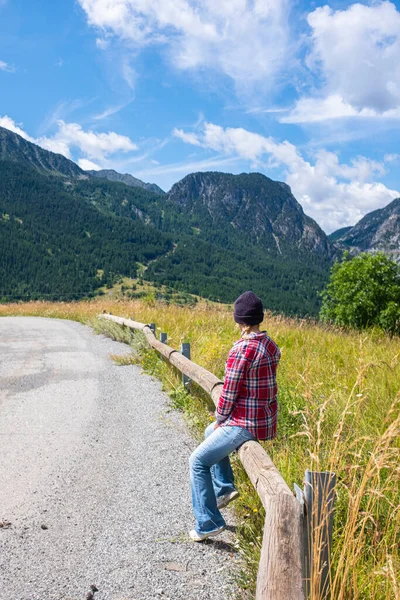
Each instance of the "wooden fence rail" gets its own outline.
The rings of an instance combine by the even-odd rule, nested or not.
[[[250,440],[239,448],[239,456],[244,468],[257,492],[266,511],[262,548],[257,581],[256,600],[305,600],[302,564],[303,532],[303,512],[301,504],[295,497],[268,455],[259,443]],[[156,339],[150,326],[127,319],[105,314],[101,317],[132,329],[142,331],[150,345],[180,371],[206,391],[217,405],[222,388],[222,381],[205,369],[186,358],[176,350]]]

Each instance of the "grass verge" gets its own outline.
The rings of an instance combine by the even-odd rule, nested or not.
[[[397,600],[400,596],[400,484],[400,350],[398,337],[391,339],[377,331],[357,332],[336,330],[313,323],[268,315],[264,326],[283,351],[278,373],[280,411],[277,438],[263,445],[291,488],[294,482],[301,484],[305,469],[334,471],[338,477],[331,574],[332,600]],[[0,306],[0,314],[32,315],[74,319],[85,322],[104,310],[122,316],[134,316],[138,322],[156,322],[160,330],[168,332],[168,343],[177,348],[182,341],[191,341],[193,360],[222,378],[225,358],[237,335],[229,309],[200,303],[193,308],[170,306],[158,303],[100,301],[67,304],[37,303]],[[235,464],[236,474],[242,492],[241,505],[237,504],[241,552],[248,561],[248,568],[240,579],[246,594],[252,598],[263,525],[263,514],[256,494],[241,469]],[[195,431],[201,432],[208,420],[208,400],[195,388],[189,397],[181,385],[179,376],[146,345],[131,359],[140,361],[146,371],[160,378],[171,395],[173,405],[186,412]],[[310,600],[320,600],[317,589],[313,586]]]

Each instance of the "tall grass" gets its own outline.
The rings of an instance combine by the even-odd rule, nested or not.
[[[400,339],[391,339],[377,331],[360,333],[334,330],[315,324],[269,315],[264,322],[265,328],[282,349],[282,359],[278,371],[280,413],[277,439],[263,445],[290,486],[295,482],[301,484],[305,469],[335,472],[338,478],[332,558],[331,583],[333,600],[397,600],[400,596],[400,560],[399,556],[400,528],[400,469],[399,465],[400,431]],[[104,311],[123,316],[132,316],[140,322],[156,322],[158,331],[168,331],[168,344],[177,347],[183,341],[191,342],[193,360],[222,378],[227,351],[238,336],[229,308],[201,303],[193,309],[136,302],[110,302],[103,300],[68,304],[35,303],[14,305],[0,305],[0,315],[33,315],[73,319],[85,322]],[[248,569],[241,582],[252,591],[255,579],[262,533],[263,512],[257,497],[244,473],[236,466],[236,472],[242,494],[238,511],[241,548],[247,559]],[[153,352],[142,358],[146,368],[163,378],[175,395],[177,404],[190,411],[198,426],[204,425],[209,416],[199,393],[192,400],[183,394],[176,377],[163,361],[156,359]],[[311,600],[320,600],[317,585],[313,582]]]

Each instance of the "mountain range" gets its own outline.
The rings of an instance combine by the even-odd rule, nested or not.
[[[315,221],[306,215],[286,184],[274,181],[259,173],[234,175],[215,172],[190,174],[179,182],[166,194],[154,184],[147,184],[129,175],[122,175],[110,170],[86,172],[65,157],[45,150],[0,126],[0,296],[3,300],[44,297],[68,299],[94,295],[101,286],[110,285],[119,275],[133,277],[145,269],[145,278],[152,282],[224,302],[231,302],[246,289],[252,289],[262,297],[267,308],[288,314],[316,315],[319,308],[319,292],[326,284],[332,263],[347,247],[351,252],[384,249],[396,256],[399,248],[399,200],[365,217],[355,227],[337,232],[328,238]]]

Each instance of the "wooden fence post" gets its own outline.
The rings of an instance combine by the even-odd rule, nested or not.
[[[254,441],[248,441],[239,448],[239,457],[264,506],[266,515],[265,519],[260,561],[257,580],[256,600],[304,600],[301,552],[302,530],[302,512],[301,505],[295,497],[279,472],[260,444]]]
[[[163,332],[161,332],[160,335],[160,341],[165,344],[167,343],[167,333]]]
[[[153,333],[153,335],[155,335],[156,329],[156,325],[155,323],[151,323],[150,322],[149,327]]]
[[[303,562],[305,589],[305,597],[308,598],[313,590],[313,596],[323,600],[330,600],[330,554],[332,543],[332,536],[334,512],[336,474],[331,472],[318,472],[306,470],[305,474],[304,491],[305,514],[304,541],[303,547],[304,551]]]
[[[190,343],[182,343],[181,346],[180,351],[182,355],[190,360],[191,355],[190,348]],[[182,383],[185,388],[186,388],[190,385],[191,381],[191,379],[184,374],[182,374]]]

